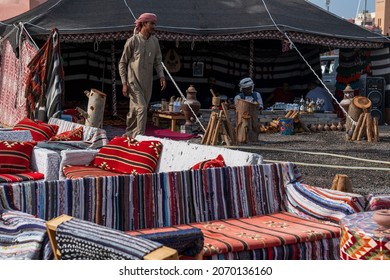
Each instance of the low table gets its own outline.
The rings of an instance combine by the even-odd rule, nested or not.
[[[381,227],[371,219],[375,211],[371,211],[369,212],[361,212],[349,215],[343,218],[340,223],[341,227],[340,248],[340,258],[343,260],[390,260],[390,229],[386,229]]]
[[[153,113],[153,121],[155,126],[159,127],[160,125],[160,119],[167,119],[171,120],[171,131],[175,131],[175,129],[177,121],[184,120],[185,120],[185,118],[184,114],[177,112],[172,112],[158,111]]]

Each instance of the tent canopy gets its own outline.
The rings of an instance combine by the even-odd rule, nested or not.
[[[201,41],[223,41],[253,39],[286,39],[280,31],[287,32],[294,42],[307,43],[325,46],[338,47],[366,47],[377,48],[387,41],[385,37],[362,28],[330,13],[304,0],[235,0],[231,1],[221,0],[153,0],[149,1],[139,0],[48,0],[47,2],[23,14],[8,20],[0,24],[0,34],[6,35],[15,24],[22,22],[30,34],[35,37],[49,34],[53,27],[58,28],[63,40],[77,42],[99,40],[125,39],[131,35],[134,27],[134,19],[144,12],[152,12],[157,14],[158,18],[157,29],[157,36],[162,40]]]

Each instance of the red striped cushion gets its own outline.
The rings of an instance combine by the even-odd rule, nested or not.
[[[38,143],[34,142],[30,142],[4,141],[0,141],[0,173],[20,173],[30,171],[29,166],[30,168],[30,160],[34,146]]]
[[[79,127],[79,128],[70,131],[66,131],[62,133],[51,137],[50,140],[51,141],[79,141],[83,140],[83,127]]]
[[[194,165],[191,169],[194,170],[212,168],[224,167],[226,166],[222,155],[219,154],[215,159],[206,160],[198,163]]]
[[[44,179],[44,174],[37,172],[25,172],[27,173],[11,174],[0,174],[0,183],[10,183],[27,181],[31,181],[40,180]]]
[[[102,169],[115,172],[129,174],[137,174],[152,173],[155,171],[162,149],[162,143],[156,140],[139,142],[133,138],[123,137],[116,137],[99,151],[92,163],[92,165]]]
[[[67,178],[72,179],[88,177],[93,177],[112,176],[116,176],[121,174],[113,172],[103,170],[97,167],[91,166],[66,166],[64,167],[63,168],[63,172],[66,177]]]
[[[43,141],[48,140],[57,133],[58,129],[58,125],[49,124],[39,121],[34,121],[28,118],[24,118],[24,119],[14,126],[13,130],[30,130],[34,141]]]

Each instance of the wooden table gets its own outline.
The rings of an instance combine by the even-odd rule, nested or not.
[[[341,227],[340,248],[340,258],[346,260],[390,260],[390,229],[386,229],[381,227],[371,219],[375,211],[370,211],[368,212],[361,212],[349,215],[343,218],[340,223]]]
[[[177,112],[171,112],[157,111],[153,113],[153,121],[155,126],[159,127],[160,125],[160,119],[166,119],[171,120],[171,131],[175,131],[175,129],[177,121],[184,120],[185,120],[185,117],[183,113]]]

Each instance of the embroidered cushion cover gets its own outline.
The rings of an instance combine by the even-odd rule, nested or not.
[[[289,212],[301,216],[305,216],[305,215],[319,219],[339,223],[341,218],[350,214],[363,211],[365,206],[365,197],[361,195],[319,188],[299,183],[292,184],[288,184],[286,190],[287,199],[286,201],[286,205]]]
[[[20,173],[30,171],[29,166],[30,168],[30,160],[34,146],[38,143],[34,142],[30,142],[26,141],[27,142],[5,141],[0,141],[0,173]]]
[[[194,165],[191,169],[194,170],[212,168],[224,167],[226,166],[222,155],[220,153],[215,159],[211,159],[200,162]]]
[[[50,141],[81,141],[83,138],[83,127],[79,127],[79,128],[69,131],[64,132],[60,134],[53,136],[50,139]]]
[[[142,141],[140,142],[132,138],[126,137],[115,137],[105,146],[101,148],[92,163],[92,165],[100,168],[104,170],[127,174],[137,174],[152,173],[155,171],[162,149],[162,143],[156,140],[148,141]]]
[[[57,125],[48,124],[41,121],[34,121],[28,118],[25,118],[22,120],[14,126],[13,130],[30,130],[34,141],[43,141],[48,140],[57,133],[58,129]]]

